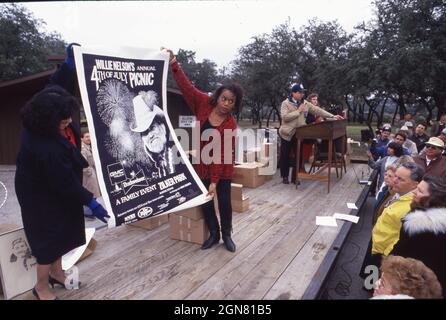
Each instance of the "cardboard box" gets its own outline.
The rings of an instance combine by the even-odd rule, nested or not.
[[[246,212],[248,209],[249,211],[249,197],[244,197],[240,200],[231,200],[232,208],[232,210],[235,212],[240,212],[238,213]]]
[[[207,240],[209,236],[209,231],[205,222],[204,219],[194,220],[190,218],[181,215],[171,214],[169,218],[170,232],[170,238],[172,239],[190,242],[199,244],[203,244]]]
[[[266,175],[265,177],[265,181],[269,181],[273,179],[273,175]]]
[[[241,201],[243,197],[243,193],[242,191],[243,185],[241,184],[231,183],[231,200],[236,200]]]
[[[259,164],[257,163],[253,163],[251,164],[245,164],[234,166],[234,172],[232,182],[234,183],[241,184],[246,187],[252,188],[256,188],[261,185],[265,183],[265,176],[258,174]]]
[[[251,163],[256,161],[257,153],[255,151],[249,150],[248,151],[244,151],[244,153],[243,162],[247,163]]]
[[[181,210],[173,213],[170,215],[176,215],[183,216],[189,218],[193,220],[199,220],[204,218],[201,206],[196,206],[198,207],[194,207],[187,209]]]
[[[153,217],[141,220],[128,224],[130,226],[142,228],[147,230],[151,230],[160,226],[168,222],[169,218],[167,214],[163,214],[163,215]]]

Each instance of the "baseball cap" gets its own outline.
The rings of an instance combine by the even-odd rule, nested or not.
[[[291,86],[291,92],[302,92],[306,91],[306,90],[303,85],[302,83],[296,83]]]

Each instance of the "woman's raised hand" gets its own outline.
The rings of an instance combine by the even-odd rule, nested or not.
[[[161,51],[163,51],[168,52],[170,56],[169,59],[169,63],[171,64],[175,62],[176,60],[176,58],[172,50],[170,49],[164,48],[166,47],[161,47]]]

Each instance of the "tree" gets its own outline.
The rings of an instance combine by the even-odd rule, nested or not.
[[[233,66],[233,79],[240,83],[243,87],[245,91],[245,105],[251,109],[251,113],[254,124],[258,123],[261,128],[263,118],[265,117],[269,120],[273,113],[276,113],[280,121],[280,103],[285,98],[292,83],[299,80],[298,67],[300,61],[300,57],[297,53],[300,46],[300,42],[294,29],[290,29],[289,25],[285,23],[273,29],[272,34],[265,34],[254,37],[252,42],[240,48],[237,59],[232,62]]]
[[[40,31],[46,23],[41,20],[35,18],[27,9],[20,5],[16,4],[0,4],[0,39],[0,79],[4,80],[13,79],[49,69],[53,66],[48,61],[48,55],[64,54],[64,49],[66,44],[58,33],[48,33]]]
[[[388,96],[398,104],[400,117],[404,115],[408,106],[418,103],[431,106],[434,102],[440,113],[446,111],[446,81],[444,77],[446,70],[446,7],[443,0],[381,0],[373,2],[376,8],[376,17],[369,29],[363,28],[370,46],[375,47],[374,56],[379,60],[375,76],[381,83]]]
[[[309,91],[314,91],[318,93],[323,106],[338,105],[342,105],[344,100],[345,93],[350,91],[350,84],[345,78],[349,56],[348,55],[352,36],[346,33],[337,21],[322,22],[317,20],[313,20],[300,31],[300,37],[303,41],[303,51],[302,49],[303,60],[299,67],[299,73],[302,77],[304,84],[308,87]]]
[[[182,69],[194,85],[200,90],[204,92],[211,92],[215,90],[218,84],[218,76],[217,67],[216,63],[208,59],[205,59],[201,62],[195,62],[195,52],[189,50],[181,49],[181,47],[176,55],[177,60],[181,65]],[[171,74],[169,74],[168,81],[168,86],[177,87],[175,82],[173,80]]]

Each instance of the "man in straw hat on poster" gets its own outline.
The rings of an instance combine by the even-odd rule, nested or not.
[[[136,126],[129,128],[134,132],[140,133],[144,151],[150,163],[151,174],[150,178],[161,178],[166,176],[166,175],[174,173],[174,169],[172,151],[168,146],[169,134],[163,111],[156,105],[150,103],[151,99],[146,92],[142,92],[133,99],[133,104]]]

